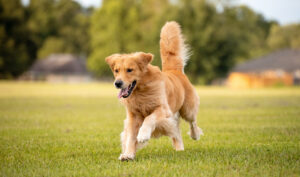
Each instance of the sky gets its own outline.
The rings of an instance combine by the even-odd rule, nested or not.
[[[284,25],[294,23],[300,23],[300,0],[235,0],[236,4],[245,5],[249,6],[257,12],[258,12],[264,15],[267,19],[271,20],[275,20],[279,22],[280,24]],[[90,6],[99,7],[101,4],[101,0],[75,0],[82,4],[82,5],[86,7]],[[29,2],[29,0],[22,0],[25,4]]]
[[[284,24],[296,23],[300,23],[300,0],[238,0],[240,4],[244,4],[250,7],[256,11],[262,14],[268,19],[272,19],[276,20],[281,24],[286,25]]]

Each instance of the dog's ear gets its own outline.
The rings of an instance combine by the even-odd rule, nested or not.
[[[114,55],[111,55],[105,58],[105,62],[109,65],[112,70],[113,68],[114,67],[116,58],[115,59],[116,54],[112,54]]]
[[[151,62],[153,59],[153,54],[149,53],[144,53],[142,51],[140,55],[142,60],[146,65],[150,63],[151,63]]]
[[[139,52],[138,55],[138,64],[141,70],[144,70],[147,66],[150,62],[151,64],[151,62],[153,58],[153,54],[149,53],[147,53]]]

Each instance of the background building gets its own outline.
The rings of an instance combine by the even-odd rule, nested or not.
[[[280,50],[265,56],[242,63],[238,65],[231,71],[227,80],[227,85],[231,87],[238,88],[250,88],[271,86],[278,85],[287,85],[300,84],[300,50],[284,49],[285,50]]]
[[[20,79],[25,80],[39,80],[57,82],[85,82],[93,80],[89,72],[88,71],[87,72],[85,59],[74,55],[68,54],[53,54],[44,59],[40,59],[35,62],[30,69],[21,76]]]

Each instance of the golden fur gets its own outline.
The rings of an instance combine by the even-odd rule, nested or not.
[[[199,103],[199,99],[195,90],[183,71],[185,63],[187,59],[187,49],[184,44],[184,41],[181,34],[180,26],[175,22],[167,22],[162,29],[160,43],[160,50],[162,61],[162,71],[156,66],[150,64],[153,58],[152,54],[140,52],[129,54],[115,54],[106,58],[106,62],[110,65],[116,81],[122,82],[120,94],[120,100],[126,108],[127,116],[124,122],[124,130],[121,134],[122,152],[119,158],[121,160],[130,160],[134,159],[137,148],[143,145],[152,137],[157,137],[164,135],[171,137],[175,150],[183,150],[184,148],[179,128],[179,118],[180,116],[190,124],[190,135],[193,139],[198,140],[203,131],[196,125],[196,119]],[[132,89],[131,94],[128,92]]]

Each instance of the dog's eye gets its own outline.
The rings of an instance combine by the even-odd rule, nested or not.
[[[134,70],[132,69],[127,69],[127,72],[132,72]]]
[[[118,73],[120,71],[117,69],[115,69],[115,72]]]

